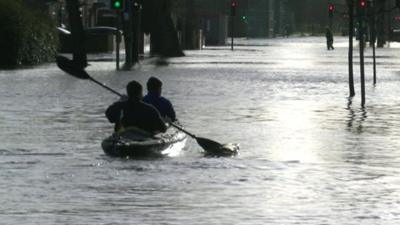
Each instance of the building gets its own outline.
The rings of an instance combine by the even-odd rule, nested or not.
[[[326,26],[329,26],[328,9],[328,3],[335,4],[336,10],[332,22],[334,30],[339,32],[346,27],[346,19],[343,12],[346,12],[345,0],[325,0],[321,1],[309,0],[299,0],[295,1],[291,0],[176,0],[174,9],[178,30],[182,31],[183,37],[189,34],[201,29],[206,37],[206,44],[216,45],[225,44],[226,38],[232,36],[237,37],[260,38],[270,38],[289,35],[294,33],[315,35],[323,33]],[[231,1],[236,1],[236,14],[233,18],[230,14]]]

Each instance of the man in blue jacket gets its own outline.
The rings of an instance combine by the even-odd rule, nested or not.
[[[126,101],[119,101],[112,104],[106,111],[106,116],[111,123],[115,123],[115,130],[117,131],[123,128],[136,127],[151,133],[165,132],[167,128],[165,124],[161,118],[159,112],[152,106],[143,102],[142,100],[143,94],[142,87],[139,83],[135,81],[131,81],[127,86],[127,90],[128,98]]]
[[[164,120],[168,122],[172,122],[176,121],[176,115],[173,107],[170,101],[167,99],[161,96],[162,90],[162,82],[158,79],[154,77],[150,77],[147,83],[147,87],[148,93],[143,99],[144,102],[149,104],[155,107],[159,112],[161,116]]]

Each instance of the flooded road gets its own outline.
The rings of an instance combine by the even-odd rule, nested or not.
[[[149,160],[130,160],[110,158],[104,155],[100,142],[111,133],[113,126],[104,118],[104,111],[117,97],[88,81],[78,80],[66,75],[53,64],[13,71],[0,71],[0,198],[0,224],[202,224],[400,224],[400,72],[400,46],[393,44],[390,48],[378,49],[378,85],[372,86],[372,58],[366,58],[367,101],[365,109],[360,107],[359,66],[355,65],[356,98],[348,100],[346,38],[337,38],[336,51],[326,51],[324,38],[291,38],[268,40],[238,40],[239,45],[233,53],[226,47],[214,47],[199,51],[187,51],[187,57],[171,59],[168,66],[155,66],[148,60],[142,62],[141,66],[130,72],[116,72],[114,62],[92,62],[88,70],[93,77],[122,92],[127,82],[134,79],[144,84],[150,76],[157,76],[164,81],[163,94],[174,103],[178,117],[187,129],[198,135],[220,141],[241,143],[240,156],[232,158],[205,158],[195,141],[189,140],[184,153],[179,157]],[[371,56],[371,50],[367,48],[366,55]]]

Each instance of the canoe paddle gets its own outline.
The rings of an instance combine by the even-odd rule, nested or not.
[[[237,155],[239,148],[238,144],[226,144],[224,145],[212,140],[206,138],[198,137],[190,132],[172,122],[170,124],[174,127],[181,131],[185,133],[196,140],[199,145],[203,148],[208,155],[215,156],[224,156]],[[68,74],[76,78],[85,80],[89,80],[95,83],[120,97],[124,96],[123,95],[102,83],[98,81],[89,75],[84,69],[80,67],[73,61],[63,56],[60,55],[56,56],[56,61],[59,68]]]

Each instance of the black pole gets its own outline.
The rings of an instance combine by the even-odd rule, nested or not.
[[[236,10],[237,4],[236,0],[232,0],[230,3],[230,8],[231,24],[231,49],[233,52],[234,48],[234,19],[236,15]]]
[[[363,9],[360,8],[358,15],[359,19],[359,24],[358,28],[359,36],[359,46],[360,64],[360,68],[361,88],[361,106],[364,107],[365,105],[365,83],[364,56],[364,36],[363,19],[364,15],[363,13]]]
[[[141,15],[141,6],[139,2],[138,1],[134,1],[133,6],[133,18],[134,16],[133,24],[134,28],[133,43],[133,61],[134,63],[138,63],[139,61],[139,48],[141,29],[140,25],[141,23],[141,19],[140,21]]]
[[[354,27],[354,2],[355,1],[352,0],[348,1],[349,13],[349,45],[348,60],[349,80],[349,87],[350,97],[354,97],[355,95],[354,81],[353,62],[353,47]]]
[[[116,69],[119,70],[120,70],[120,50],[121,34],[120,30],[121,18],[121,13],[118,9],[116,12],[116,25],[117,31],[115,35],[116,37]]]
[[[377,8],[376,10],[377,5],[375,1],[373,0],[371,2],[371,6],[369,9],[369,15],[370,37],[370,46],[372,47],[373,57],[373,84],[376,85],[376,79],[377,81],[376,75],[377,77],[376,70],[376,42],[377,38],[376,25],[376,16]]]
[[[377,82],[376,71],[376,53],[375,48],[376,50],[375,45],[375,41],[374,39],[373,48],[373,83],[375,86]]]
[[[232,15],[231,18],[231,49],[233,52],[234,48],[234,15]]]
[[[372,33],[373,35],[373,37],[371,37],[372,44],[373,56],[373,83],[375,86],[377,82],[376,65],[376,48],[375,41],[376,43],[376,38],[375,17],[373,17],[373,25],[371,29],[373,29]]]
[[[133,50],[133,25],[132,27],[133,22],[132,18],[132,14],[133,8],[132,10],[133,5],[131,1],[126,1],[125,3],[126,8],[124,13],[127,13],[128,17],[129,18],[125,18],[125,16],[123,16],[123,23],[125,50],[125,63],[123,67],[124,70],[131,70],[131,69],[133,65],[133,54],[132,56]]]
[[[119,30],[117,30],[116,37],[116,69],[119,70],[120,70],[120,49],[121,35]]]

